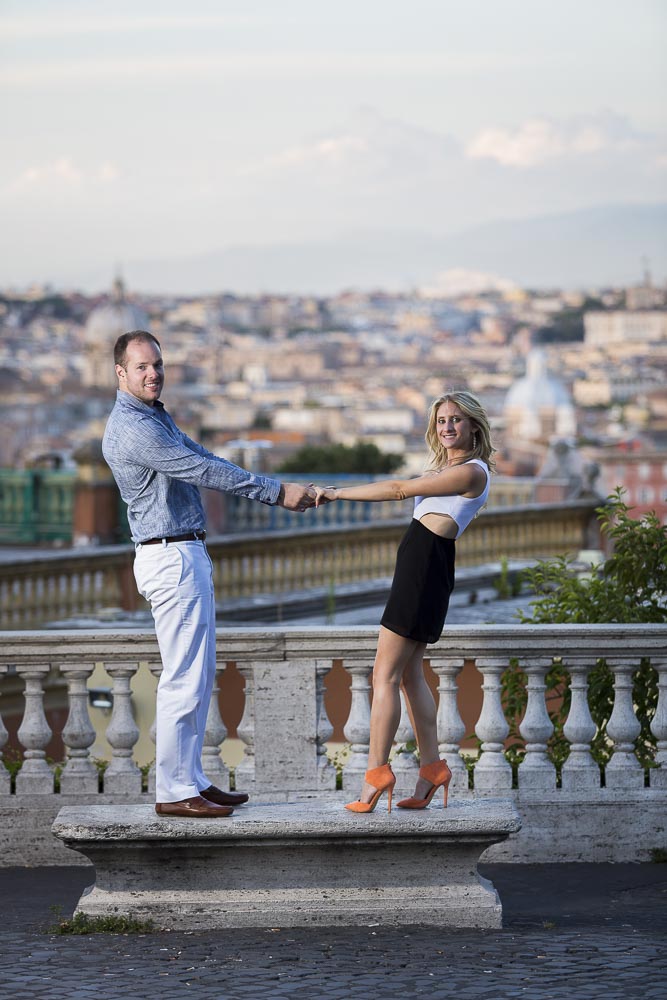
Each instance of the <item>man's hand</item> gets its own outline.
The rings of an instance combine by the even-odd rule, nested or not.
[[[316,493],[314,486],[311,484],[306,485],[298,483],[282,483],[277,502],[278,505],[290,510],[303,512],[306,509],[314,506]]]

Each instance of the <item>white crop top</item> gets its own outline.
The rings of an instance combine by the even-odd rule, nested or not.
[[[448,516],[453,519],[458,528],[456,538],[458,538],[484,505],[488,498],[490,482],[490,475],[487,465],[480,459],[470,459],[466,464],[476,463],[483,468],[486,474],[486,485],[483,491],[478,497],[470,498],[458,495],[433,496],[429,497],[417,496],[415,500],[413,518],[419,520],[427,513],[435,513]]]

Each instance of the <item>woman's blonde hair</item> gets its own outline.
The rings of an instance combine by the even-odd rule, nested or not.
[[[429,468],[440,468],[447,463],[447,450],[438,438],[436,421],[439,408],[444,402],[450,402],[457,406],[473,425],[473,446],[468,457],[481,459],[488,467],[490,471],[494,471],[495,463],[492,457],[496,450],[491,442],[491,431],[488,416],[478,399],[469,390],[452,390],[435,399],[430,408],[425,439],[430,452]]]

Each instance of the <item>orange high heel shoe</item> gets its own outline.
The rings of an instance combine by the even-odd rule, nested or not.
[[[438,787],[443,786],[443,808],[447,807],[448,789],[451,778],[451,772],[445,760],[441,760],[419,768],[419,777],[431,782],[432,786],[424,800],[413,797],[397,802],[398,808],[415,809],[423,809],[427,807]]]
[[[388,812],[391,812],[392,794],[396,779],[388,763],[366,771],[365,776],[365,781],[373,786],[376,790],[370,802],[366,803],[359,800],[348,803],[345,808],[356,813],[368,813],[373,811],[383,791],[388,790]]]

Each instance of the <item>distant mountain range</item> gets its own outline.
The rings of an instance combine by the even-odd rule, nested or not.
[[[577,288],[638,283],[647,261],[656,284],[667,279],[667,204],[639,205],[610,205],[544,217],[489,222],[445,237],[412,232],[373,231],[353,232],[318,241],[261,246],[241,245],[193,256],[125,262],[123,268],[131,290],[182,294],[226,291],[251,294],[261,292],[331,294],[347,289],[382,289],[398,291],[433,285],[439,273],[458,267],[499,275],[527,288]]]

